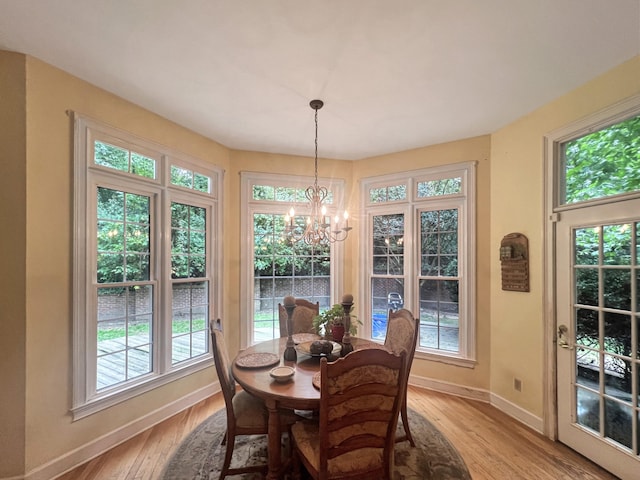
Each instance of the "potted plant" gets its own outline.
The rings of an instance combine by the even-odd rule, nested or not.
[[[342,337],[345,331],[344,318],[344,310],[341,304],[334,304],[331,308],[323,311],[313,319],[313,327],[318,334],[325,337],[332,336],[334,341],[338,342],[342,342]],[[355,315],[351,314],[350,317],[350,324],[349,333],[354,336],[357,331],[357,326],[362,324]]]

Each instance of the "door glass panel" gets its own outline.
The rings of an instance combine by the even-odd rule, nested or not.
[[[627,315],[618,314],[610,312],[604,312],[604,348],[605,352],[621,355],[631,356],[631,317]]]
[[[594,431],[599,433],[600,415],[600,409],[599,405],[600,399],[598,394],[594,392],[578,387],[577,386],[576,391],[577,402],[576,400],[577,414],[577,423]]]
[[[586,348],[576,348],[576,383],[595,390],[599,390],[600,372],[600,358],[597,350]]]
[[[605,393],[621,400],[625,400],[629,401],[631,398],[631,366],[630,362],[620,357],[609,355],[604,355],[605,369]]]
[[[574,260],[576,265],[599,265],[599,229],[587,228],[585,229],[577,229],[575,232],[575,258]]]
[[[628,448],[632,448],[632,410],[627,406],[613,400],[605,398],[605,436]]]
[[[593,348],[598,348],[599,344],[598,312],[595,310],[582,308],[578,308],[576,311],[576,342],[577,344]]]
[[[604,307],[609,308],[627,310],[631,308],[631,273],[629,269],[617,269],[605,268],[603,271],[603,285]]]

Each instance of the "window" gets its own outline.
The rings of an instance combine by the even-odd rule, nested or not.
[[[468,163],[372,178],[363,179],[361,195],[366,219],[362,236],[368,262],[363,272],[363,283],[370,296],[364,318],[370,319],[365,326],[375,340],[384,340],[389,309],[407,308],[420,318],[420,333],[417,350],[427,355],[435,355],[466,366],[475,360],[475,279],[475,226],[474,208],[475,194],[475,165]]]
[[[280,337],[279,326],[278,303],[282,303],[284,296],[291,295],[320,303],[321,310],[329,308],[333,298],[340,298],[341,292],[339,286],[341,279],[333,273],[340,254],[341,244],[311,246],[301,242],[290,242],[285,235],[285,215],[293,206],[296,212],[295,223],[304,222],[305,209],[307,202],[304,192],[311,179],[281,175],[249,173],[243,172],[241,176],[243,212],[247,212],[241,235],[243,252],[241,268],[243,272],[242,291],[247,293],[247,302],[242,308],[244,321],[241,326],[243,345]],[[328,188],[330,193],[327,198],[328,220],[340,209],[343,188],[342,181],[320,179],[320,183]]]
[[[559,188],[560,194],[559,205],[569,205],[582,202],[599,203],[611,197],[637,193],[640,182],[640,114],[595,131],[593,127],[585,134],[560,144],[560,165]]]
[[[208,319],[216,316],[221,286],[217,284],[218,247],[212,234],[219,217],[220,170],[202,162],[177,155],[163,147],[80,117],[76,117],[75,187],[74,320],[74,418],[81,418],[101,409],[209,365],[211,360],[208,338]]]

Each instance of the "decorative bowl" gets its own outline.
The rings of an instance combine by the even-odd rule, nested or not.
[[[333,347],[331,354],[323,353],[311,353],[311,344],[314,343],[310,341],[301,343],[295,347],[298,352],[315,357],[330,356],[328,355],[336,356],[340,354],[342,346],[341,344],[333,341],[330,341]]]
[[[271,369],[270,374],[271,377],[278,382],[283,383],[287,382],[293,378],[295,371],[292,367],[286,366],[278,366]]]

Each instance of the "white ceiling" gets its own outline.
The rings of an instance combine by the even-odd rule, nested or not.
[[[170,0],[0,0],[0,48],[32,55],[234,149],[313,156],[313,112],[308,102],[317,97],[326,103],[319,113],[318,156],[346,159],[356,159],[490,133],[640,53],[640,0]]]

